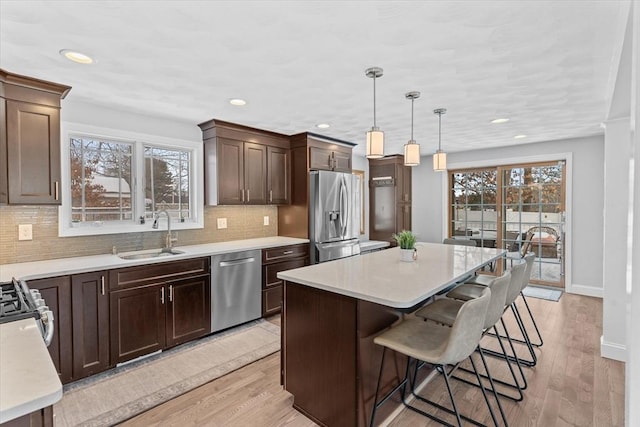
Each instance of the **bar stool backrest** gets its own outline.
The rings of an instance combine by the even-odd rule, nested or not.
[[[491,297],[486,316],[485,315],[484,330],[494,326],[503,315],[507,292],[509,288],[511,280],[511,273],[508,271],[501,276],[493,280],[488,286],[491,290]]]
[[[528,285],[529,281],[531,275],[532,267],[535,257],[535,253],[531,252],[529,252],[523,258],[526,265],[526,267],[523,276],[520,290],[522,290]]]
[[[485,319],[491,296],[491,289],[485,288],[480,297],[465,302],[461,307],[451,328],[448,341],[439,361],[440,364],[455,364],[469,357],[476,348],[481,338]]]
[[[515,265],[510,269],[511,278],[505,302],[505,306],[509,306],[516,300],[519,295],[521,291],[522,281],[523,281],[526,268],[526,262],[522,262]]]

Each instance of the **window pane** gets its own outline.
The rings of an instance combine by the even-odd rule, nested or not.
[[[154,212],[161,210],[167,210],[173,218],[185,219],[190,217],[190,151],[170,149],[149,146],[144,146],[145,163],[145,213],[146,217],[152,217]]]
[[[71,137],[70,146],[70,154],[72,214],[72,222],[83,222],[125,220],[132,220],[133,212],[131,187],[132,175],[131,162],[132,148],[131,144],[120,142],[108,141],[87,137]]]

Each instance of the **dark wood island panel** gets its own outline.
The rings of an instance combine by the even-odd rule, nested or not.
[[[294,396],[294,407],[320,425],[335,427],[344,426],[366,426],[369,422],[383,349],[373,343],[373,337],[399,319],[399,314],[392,308],[291,282],[285,281],[282,323],[283,333],[282,365],[284,380],[284,388]],[[403,376],[407,361],[404,357],[386,357],[381,393],[387,393]],[[381,409],[385,412],[394,410],[392,402]]]

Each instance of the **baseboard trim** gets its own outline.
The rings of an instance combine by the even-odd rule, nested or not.
[[[603,336],[601,336],[601,356],[607,358],[623,362],[626,362],[627,350],[625,345],[618,344],[605,341]]]
[[[566,287],[565,291],[568,293],[576,294],[593,297],[603,298],[603,289],[598,287],[589,286],[574,284],[573,283],[570,287]]]

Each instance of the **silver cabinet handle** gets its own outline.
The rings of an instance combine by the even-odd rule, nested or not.
[[[101,277],[101,293],[104,297],[105,293],[105,279],[103,274]]]
[[[293,251],[291,250],[286,250],[288,251],[283,251],[283,255],[288,255],[293,253]]]
[[[171,285],[169,285],[169,301],[172,302],[173,300],[173,286]]]
[[[54,196],[55,200],[59,200],[59,183],[60,182],[56,181],[54,183]]]
[[[247,202],[250,202],[250,189],[247,189]]]
[[[241,189],[241,200],[244,204],[244,189]]]
[[[164,304],[165,302],[165,294],[164,287],[165,286],[161,287],[161,303]]]
[[[270,203],[274,202],[273,201],[273,193],[271,189],[270,192],[270,197],[269,195],[270,199]]]

